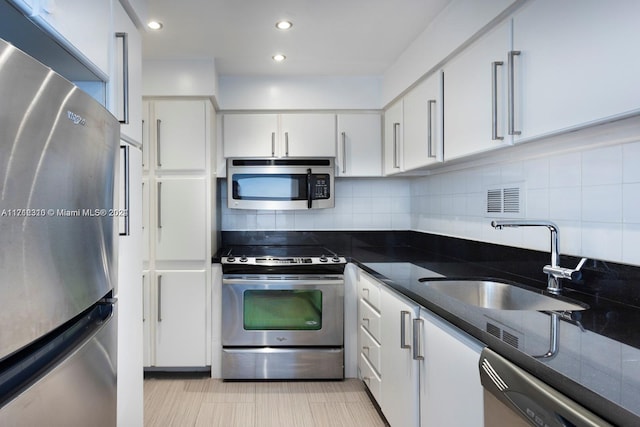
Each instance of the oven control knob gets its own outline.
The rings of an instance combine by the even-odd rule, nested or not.
[[[246,256],[244,255],[240,258],[240,262],[247,262],[248,260]]]
[[[235,257],[231,255],[227,257],[227,262],[233,263],[234,261],[235,263]]]
[[[339,257],[340,256],[335,255],[334,257],[333,255],[332,262],[339,263],[341,261]]]
[[[320,256],[319,261],[324,263],[325,262],[329,261],[328,260],[327,258],[324,254]]]

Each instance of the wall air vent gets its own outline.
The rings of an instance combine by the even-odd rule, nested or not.
[[[492,187],[487,189],[486,196],[486,212],[487,216],[495,217],[518,218],[524,217],[524,208],[523,183],[516,183],[514,184],[508,184],[498,187]]]
[[[507,327],[506,325],[502,325],[498,326],[499,322],[494,319],[484,316],[492,321],[486,323],[486,332],[492,335],[515,348],[519,348],[519,344],[522,336],[522,333]]]

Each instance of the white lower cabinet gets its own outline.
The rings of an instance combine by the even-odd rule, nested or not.
[[[418,305],[397,295],[385,288],[381,288],[381,351],[380,349],[382,383],[379,402],[383,413],[392,427],[417,426],[419,422],[419,362],[413,358],[412,323],[417,316],[419,311]]]
[[[391,427],[483,426],[483,393],[478,370],[478,363],[483,344],[412,301],[395,292],[360,269],[358,276],[358,350],[358,375],[366,385]]]
[[[209,340],[207,336],[207,284],[205,271],[184,271],[156,270],[155,281],[152,288],[152,304],[150,328],[151,334],[154,339],[152,345],[151,366],[162,367],[202,367],[207,365],[207,349]]]
[[[420,325],[415,333],[421,333],[422,347],[419,351],[425,356],[420,362],[420,427],[442,426],[453,427],[480,427],[484,425],[483,408],[483,390],[480,381],[478,365],[480,354],[484,345],[427,310],[421,308],[419,320],[415,323]]]

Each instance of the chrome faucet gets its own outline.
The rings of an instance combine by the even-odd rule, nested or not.
[[[583,257],[575,269],[564,268],[559,266],[559,230],[557,225],[551,221],[537,220],[495,220],[491,222],[491,226],[499,230],[505,227],[514,227],[537,226],[547,227],[550,231],[551,235],[551,264],[543,267],[543,272],[548,275],[548,280],[547,291],[554,294],[559,294],[561,290],[561,279],[579,280],[581,276],[580,270],[586,261]]]

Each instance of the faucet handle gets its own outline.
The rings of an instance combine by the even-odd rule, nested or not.
[[[558,279],[568,279],[573,281],[580,280],[582,276],[582,272],[580,270],[583,266],[587,260],[587,258],[582,258],[578,264],[575,269],[563,268],[565,267],[547,265],[543,267],[543,272],[544,272]]]

